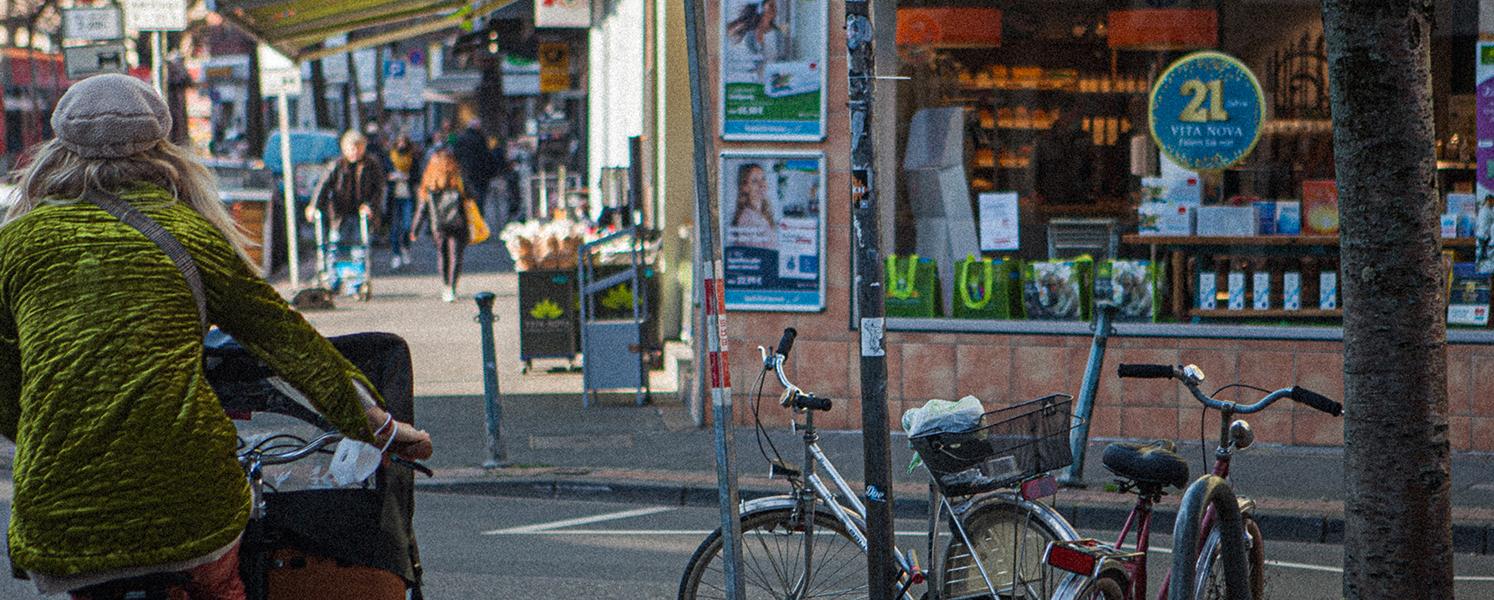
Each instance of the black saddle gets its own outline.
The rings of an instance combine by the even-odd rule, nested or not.
[[[1101,459],[1105,467],[1120,477],[1135,481],[1140,484],[1171,485],[1181,489],[1186,487],[1190,481],[1188,464],[1175,453],[1175,445],[1171,441],[1160,440],[1146,443],[1113,443],[1106,446]]]

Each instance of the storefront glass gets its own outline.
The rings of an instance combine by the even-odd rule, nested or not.
[[[895,255],[887,261],[888,315],[915,329],[968,328],[971,321],[1083,322],[1097,300],[1120,303],[1122,320],[1209,325],[1336,326],[1343,312],[1337,277],[1337,212],[1326,60],[1319,3],[1308,0],[1265,2],[937,2],[905,0],[899,5],[897,111]],[[1149,130],[1149,92],[1174,61],[1199,50],[1216,50],[1238,60],[1258,80],[1266,112],[1258,142],[1244,160],[1223,171],[1197,172],[1173,164]],[[1441,8],[1432,50],[1439,192],[1448,213],[1444,244],[1448,273],[1469,290],[1466,302],[1486,307],[1479,316],[1454,313],[1453,326],[1487,327],[1489,275],[1476,270],[1474,163],[1475,31],[1461,32],[1459,14],[1477,14],[1476,2],[1460,1]],[[1222,119],[1227,111],[1219,91],[1201,84],[1183,109]]]

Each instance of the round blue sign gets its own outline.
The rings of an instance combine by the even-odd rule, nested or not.
[[[1204,51],[1187,55],[1170,65],[1158,79],[1150,93],[1149,110],[1150,131],[1159,148],[1178,165],[1197,171],[1222,170],[1238,163],[1252,151],[1259,139],[1265,119],[1264,93],[1254,74],[1239,60],[1220,52]]]

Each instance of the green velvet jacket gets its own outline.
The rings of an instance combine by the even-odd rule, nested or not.
[[[88,202],[44,205],[0,228],[0,435],[15,441],[14,494],[8,537],[12,562],[18,567],[58,577],[192,559],[231,543],[246,525],[250,501],[246,479],[235,459],[236,433],[203,373],[203,348],[195,303],[185,279],[163,251],[142,234]],[[194,211],[157,186],[139,185],[120,191],[121,197],[161,224],[187,248],[202,273],[210,318],[299,390],[345,434],[367,440],[372,437],[353,380],[371,384],[245,263],[221,234]]]

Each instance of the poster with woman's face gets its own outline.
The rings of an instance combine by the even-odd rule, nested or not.
[[[724,153],[721,159],[719,209],[724,263],[725,299],[727,308],[741,310],[816,311],[824,308],[823,254],[824,250],[824,159],[822,153],[796,153],[788,152],[754,153]]]
[[[824,64],[826,53],[827,3],[823,0],[723,0],[721,4],[721,89],[722,138],[730,140],[794,141],[818,141],[824,138]]]

